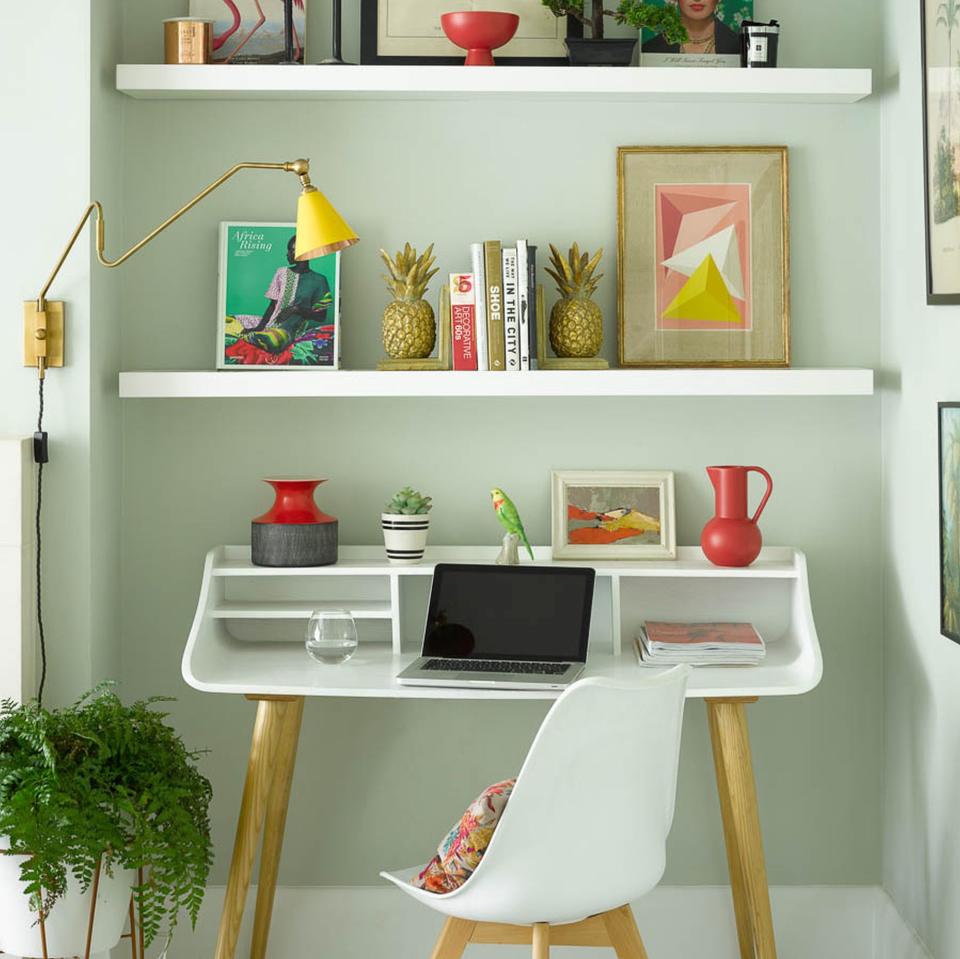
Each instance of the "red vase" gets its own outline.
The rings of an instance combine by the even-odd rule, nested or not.
[[[338,554],[338,521],[318,508],[313,497],[315,488],[326,480],[320,479],[266,479],[276,493],[274,503],[268,511],[252,520],[252,561],[255,565],[282,567],[320,566],[336,563]]]
[[[762,547],[762,536],[757,522],[772,492],[773,482],[766,470],[756,466],[713,466],[706,469],[716,494],[715,516],[705,525],[701,535],[701,546],[706,558],[715,565],[729,567],[748,567],[758,556]],[[767,481],[767,489],[753,517],[748,516],[748,475],[751,471],[760,473]]]
[[[333,522],[334,518],[322,512],[314,502],[314,491],[326,479],[264,479],[275,491],[275,501],[267,512],[252,521],[256,523],[295,524],[310,523],[324,523]]]

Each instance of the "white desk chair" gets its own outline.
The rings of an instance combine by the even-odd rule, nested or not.
[[[619,959],[647,959],[629,904],[657,885],[665,868],[665,843],[673,819],[683,707],[689,667],[683,666],[653,677],[642,677],[628,684],[594,677],[575,683],[558,698],[537,733],[485,855],[471,877],[453,893],[437,894],[416,888],[408,882],[422,867],[382,876],[425,905],[449,916],[433,951],[433,959],[459,959],[468,943],[533,944],[533,959],[547,959],[550,945],[613,946]]]

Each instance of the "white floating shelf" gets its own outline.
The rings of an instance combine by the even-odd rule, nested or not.
[[[509,397],[700,396],[868,396],[874,393],[874,374],[872,369],[649,369],[639,370],[495,372],[439,372],[283,370],[179,371],[133,371],[120,373],[119,388],[121,398],[256,398],[279,397]]]
[[[872,91],[872,72],[868,69],[787,69],[759,70],[700,68],[517,67],[465,68],[461,66],[331,66],[183,65],[121,64],[117,66],[116,83],[118,91],[139,99],[285,99],[296,98],[319,99],[428,99],[524,96],[541,99],[595,98],[646,101],[850,103],[869,97]]]

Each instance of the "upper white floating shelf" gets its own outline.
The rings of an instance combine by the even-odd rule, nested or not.
[[[662,369],[640,370],[495,372],[423,372],[352,370],[331,371],[315,370],[145,371],[121,372],[119,386],[121,398],[404,397],[452,397],[755,396],[868,396],[874,393],[874,375],[872,369]]]
[[[434,99],[497,96],[569,99],[594,98],[647,101],[852,103],[867,97],[872,93],[872,72],[868,69],[807,69],[785,68],[762,70],[699,68],[519,67],[465,68],[461,66],[187,65],[123,64],[117,65],[117,90],[132,97],[147,99],[282,99],[295,98]]]

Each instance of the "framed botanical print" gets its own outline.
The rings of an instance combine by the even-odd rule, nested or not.
[[[297,229],[293,223],[225,222],[220,224],[219,325],[217,364],[218,369],[249,369],[255,367],[280,370],[294,368],[337,369],[339,365],[340,252],[307,261],[296,261],[293,255]]]
[[[960,644],[960,403],[938,403],[939,490],[940,508],[940,614],[941,634]]]
[[[935,0],[921,0],[921,23],[924,169],[926,237],[927,303],[933,305],[960,304],[960,137],[960,112],[956,104],[960,89],[960,3]]]
[[[761,147],[620,147],[618,153],[618,318],[620,364],[627,367],[789,367],[788,151],[784,146]]]
[[[463,64],[464,52],[447,39],[441,27],[440,16],[449,12],[491,9],[490,4],[481,0],[361,0],[361,63],[366,64]],[[582,26],[571,18],[558,18],[539,0],[498,0],[495,10],[519,14],[520,22],[515,38],[496,51],[496,62],[501,65],[568,65],[567,52],[564,42],[567,36],[582,37]]]
[[[668,471],[554,471],[552,475],[552,552],[555,559],[588,560],[595,559],[610,560],[675,559],[676,552],[674,474]]]

